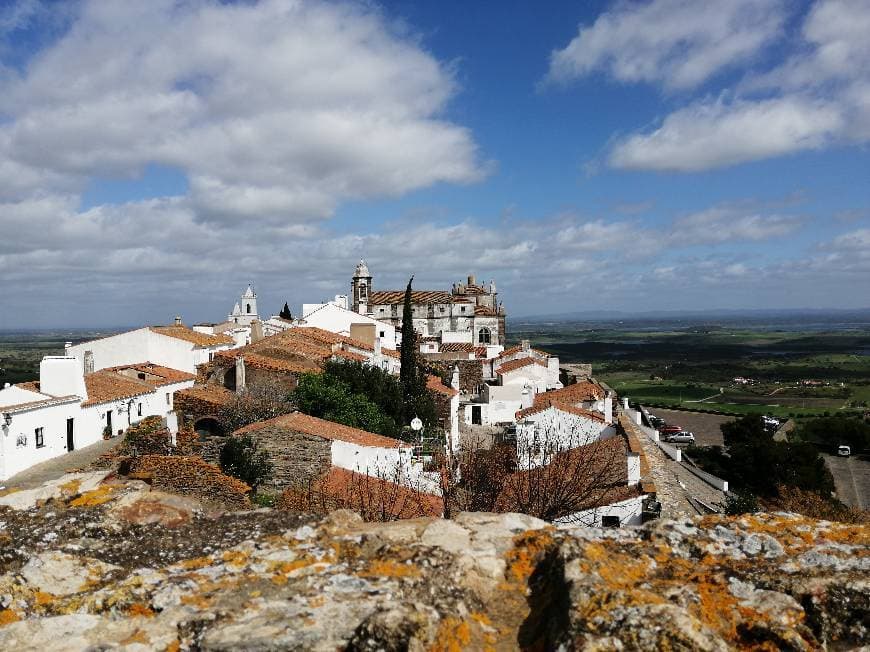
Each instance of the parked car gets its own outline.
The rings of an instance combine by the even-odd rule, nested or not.
[[[837,452],[838,456],[848,457],[851,456],[851,450],[850,446],[846,445],[840,445]]]
[[[665,441],[671,443],[683,443],[694,444],[695,440],[694,434],[690,432],[686,431],[682,431],[671,434],[665,436]]]
[[[676,425],[666,425],[658,430],[662,436],[666,436],[684,431],[681,427]]]

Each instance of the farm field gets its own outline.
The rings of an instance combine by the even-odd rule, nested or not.
[[[42,356],[63,355],[65,342],[76,343],[108,335],[117,331],[80,330],[70,331],[59,330],[55,331],[0,331],[0,388],[6,383],[12,384],[37,379],[39,374],[39,366]]]
[[[760,413],[786,418],[865,411],[870,405],[870,317],[841,322],[831,319],[800,319],[793,316],[786,319],[759,321],[749,319],[709,321],[673,320],[626,320],[622,322],[527,323],[509,330],[510,340],[531,339],[539,347],[557,354],[562,362],[591,362],[594,376],[610,385],[617,392],[647,406],[672,407],[733,415]]]

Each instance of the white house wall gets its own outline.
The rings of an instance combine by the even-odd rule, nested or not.
[[[643,496],[636,496],[629,499],[612,504],[578,512],[554,521],[554,523],[593,527],[602,527],[604,516],[615,516],[619,518],[620,526],[637,525],[642,525]]]
[[[526,418],[517,424],[517,437],[520,467],[525,468],[542,464],[544,459],[530,459],[529,455],[521,452],[530,450],[536,443],[544,443],[558,450],[566,450],[582,446],[597,440],[611,437],[616,433],[615,428],[599,421],[550,407]]]
[[[390,480],[398,469],[402,469],[402,476],[410,474],[410,464],[411,448],[392,448],[363,446],[339,440],[333,440],[331,446],[332,465],[341,468],[373,476],[380,476]]]
[[[67,418],[73,418],[76,437],[82,428],[79,402],[75,401],[68,403],[38,408],[31,410],[12,413],[11,423],[7,427],[0,416],[0,480],[4,480],[34,465],[66,453],[67,437]],[[36,448],[35,428],[43,428],[44,447]]]

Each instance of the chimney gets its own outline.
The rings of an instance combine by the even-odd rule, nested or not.
[[[529,352],[530,350],[530,341],[526,339],[521,341],[521,347],[523,352]]]
[[[183,325],[182,322],[181,316],[175,316],[174,320],[174,324],[175,326],[179,326]]]
[[[75,395],[84,399],[88,398],[81,367],[79,362],[75,357],[52,356],[45,356],[40,363],[40,392],[52,396],[66,396]]]
[[[451,387],[455,390],[459,391],[460,387],[459,372],[458,365],[454,365],[452,372],[451,379]]]
[[[607,424],[613,424],[613,396],[611,391],[607,391],[606,395],[604,399],[604,417]]]
[[[533,403],[533,398],[534,394],[531,389],[527,384],[523,389],[522,393],[521,402],[521,409],[526,409],[532,407]]]
[[[86,350],[84,354],[83,365],[83,373],[88,374],[93,373],[95,369],[94,360],[94,355],[92,350]]]
[[[374,355],[376,359],[381,357],[382,353],[382,346],[380,337],[374,337]]]
[[[467,285],[472,286],[476,284],[475,282],[476,280],[474,275],[469,275],[467,278]]]
[[[245,369],[245,365],[243,356],[239,356],[235,358],[236,380],[236,392],[239,393],[245,390],[246,386]]]
[[[264,338],[262,323],[258,320],[253,320],[251,323],[251,341],[252,343],[260,341]]]

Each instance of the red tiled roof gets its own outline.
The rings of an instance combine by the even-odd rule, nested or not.
[[[528,358],[522,358],[515,360],[511,360],[502,364],[496,369],[496,373],[500,375],[534,364],[547,368],[547,365],[539,360],[530,357]]]
[[[506,349],[499,354],[498,358],[506,357],[520,353],[524,351],[521,345],[517,345]],[[545,351],[535,348],[530,348],[529,351],[533,352],[546,357],[550,357],[550,354]]]
[[[332,354],[336,357],[339,357],[345,359],[358,362],[366,362],[370,359],[360,354],[354,352],[343,350],[339,350]]]
[[[449,292],[438,290],[412,290],[411,297],[412,304],[450,304],[453,298]],[[377,291],[370,294],[368,303],[371,305],[386,305],[403,304],[405,294],[405,290],[385,290],[383,291]]]
[[[475,307],[474,314],[478,316],[490,316],[495,317],[499,314],[493,309],[486,306],[481,306],[479,305]]]
[[[135,373],[142,373],[146,375],[145,379],[136,377],[135,380],[143,381],[150,384],[155,387],[195,380],[196,376],[186,372],[148,362],[123,365],[104,369],[104,371],[111,371],[124,375],[123,372],[128,370]],[[148,376],[156,376],[152,379]]]
[[[291,332],[295,331],[297,335],[301,335],[317,342],[330,345],[342,343],[352,347],[367,351],[372,351],[373,347],[362,341],[317,327],[308,326],[291,329],[286,332]]]
[[[435,375],[428,375],[427,380],[427,387],[428,389],[451,397],[459,394],[459,392],[451,387],[444,385],[441,378]]]
[[[447,343],[441,344],[440,349],[441,352],[473,352],[475,348],[473,344],[469,343],[451,342]]]
[[[33,381],[28,381],[14,384],[17,387],[29,391],[40,393],[40,380],[35,380]]]
[[[603,415],[571,405],[571,404],[550,399],[538,399],[539,394],[535,399],[534,406],[517,411],[515,416],[517,420],[521,420],[529,416],[545,411],[551,407],[567,413],[601,422],[605,422]]]
[[[136,379],[127,378],[113,371],[101,370],[85,375],[84,380],[88,396],[87,400],[81,404],[87,406],[144,395],[153,392],[154,386],[147,382]]]
[[[246,353],[243,357],[246,366],[264,370],[285,373],[297,373],[316,372],[320,371],[320,365],[313,360],[300,356],[292,358],[274,357],[257,353]],[[332,354],[327,353],[327,357]]]
[[[172,325],[170,326],[153,326],[149,329],[156,333],[191,343],[198,347],[208,347],[222,345],[231,345],[235,343],[232,337],[224,335],[212,335],[200,333],[182,325]]]
[[[590,381],[582,381],[577,383],[566,386],[560,389],[551,390],[542,395],[552,399],[564,402],[574,403],[598,400],[605,397],[605,390],[599,385]]]
[[[221,386],[208,384],[210,385],[196,385],[192,387],[181,390],[175,393],[176,398],[186,396],[210,403],[218,406],[230,404],[236,396],[235,393]]]
[[[364,512],[386,510],[395,519],[415,518],[424,516],[441,517],[444,511],[443,501],[440,497],[422,492],[384,479],[332,466],[329,471],[317,480],[314,488],[337,500],[348,508]]]
[[[390,448],[411,448],[410,444],[395,439],[296,412],[268,420],[255,423],[236,431],[233,435],[255,432],[260,429],[271,426],[276,426],[297,432],[301,432],[326,439],[342,441],[367,447]]]
[[[401,358],[400,352],[392,349],[382,348],[381,352],[383,355],[397,359]]]

